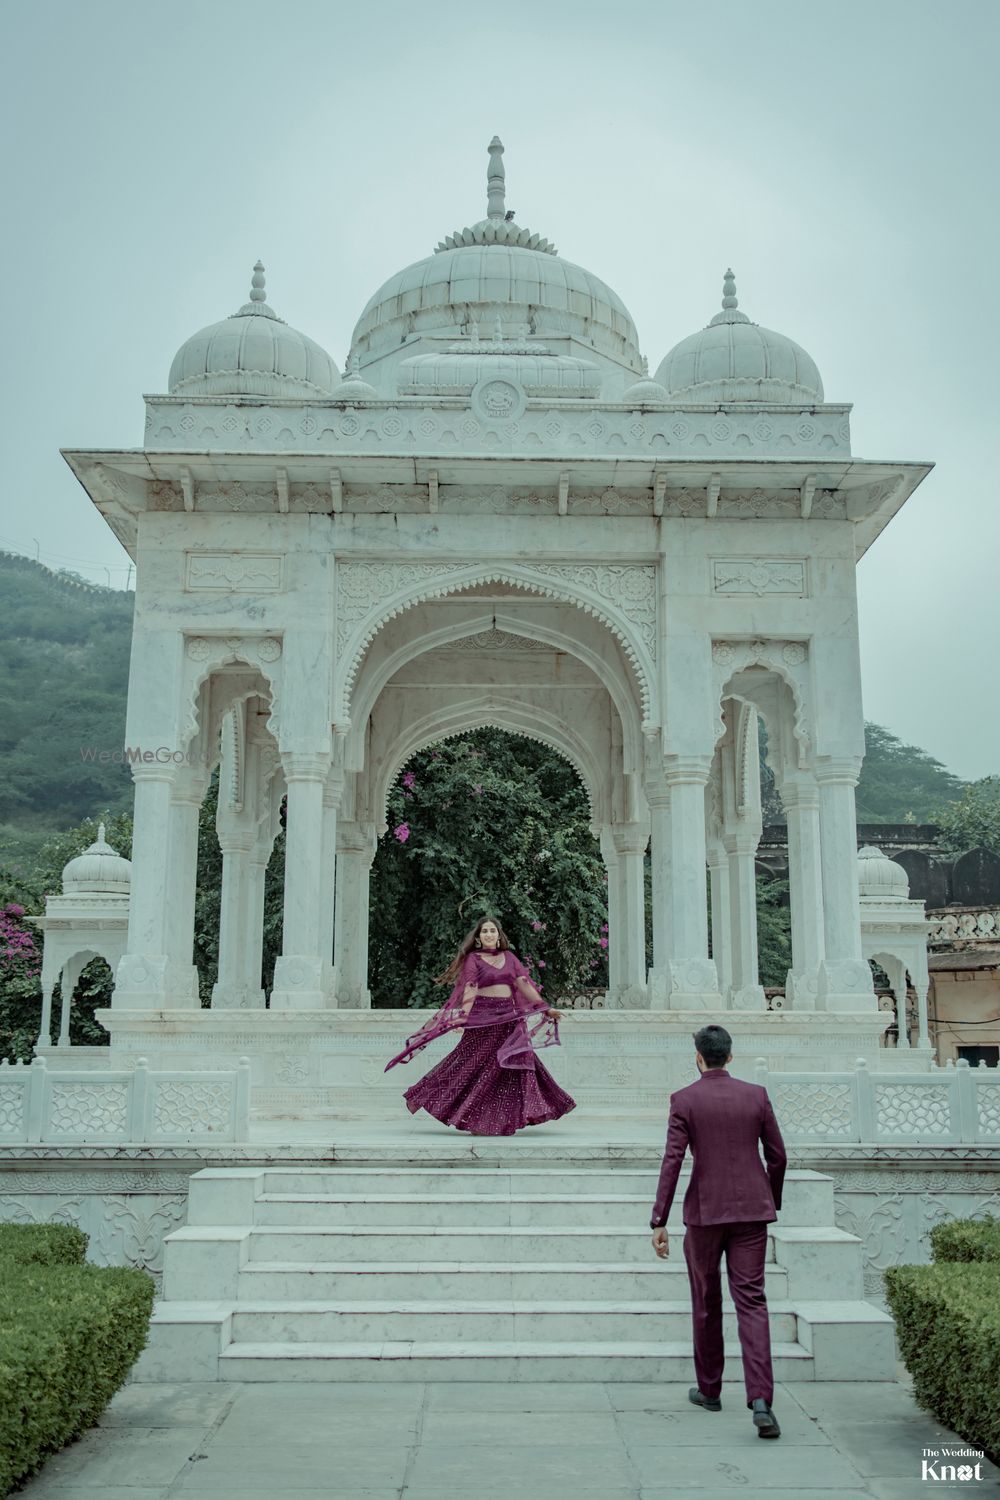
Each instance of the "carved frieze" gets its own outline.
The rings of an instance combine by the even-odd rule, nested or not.
[[[791,597],[804,597],[807,592],[806,564],[804,560],[750,558],[746,559],[715,559],[712,564],[712,590],[717,595],[779,595]]]
[[[211,590],[251,592],[274,592],[282,589],[282,556],[278,554],[234,552],[199,553],[189,552],[185,554],[185,587],[190,590]]]

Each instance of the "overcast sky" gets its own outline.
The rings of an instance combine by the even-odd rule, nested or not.
[[[717,311],[724,267],[735,267],[741,306],[754,320],[792,336],[816,358],[829,400],[853,402],[854,453],[876,460],[935,460],[936,468],[858,567],[866,714],[969,779],[1000,771],[1000,695],[997,685],[1000,506],[989,456],[995,452],[998,339],[996,58],[1000,29],[999,0],[845,0],[825,8],[788,0],[591,4],[584,0],[508,0],[501,5],[314,0],[1,0],[7,66],[0,104],[4,149],[2,488],[0,545],[123,587],[129,560],[59,457],[60,446],[140,446],[145,392],[163,392],[173,352],[196,329],[234,311],[246,299],[253,260],[264,259],[271,305],[343,363],[359,311],[384,279],[484,212],[485,147],[495,131],[505,140],[508,198],[519,219],[611,284],[631,310],[651,365]]]

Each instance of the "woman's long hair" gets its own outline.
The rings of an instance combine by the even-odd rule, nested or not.
[[[497,919],[487,914],[480,918],[463,940],[455,956],[443,973],[436,977],[434,982],[438,984],[448,983],[453,985],[457,982],[467,955],[474,950],[481,948],[480,933],[483,926],[491,922],[497,927],[499,938],[496,951],[509,951],[510,944]]]

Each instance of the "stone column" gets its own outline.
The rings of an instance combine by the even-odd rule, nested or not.
[[[60,1030],[56,1045],[60,1047],[67,1047],[71,1046],[70,1035],[71,1008],[74,993],[83,969],[90,960],[91,954],[75,954],[64,963],[61,976],[61,995]]]
[[[608,993],[610,1006],[617,1006],[621,992],[623,971],[622,950],[624,928],[622,906],[622,893],[618,853],[609,824],[600,829],[599,842],[607,876],[608,940]]]
[[[175,773],[171,801],[171,839],[168,902],[168,953],[173,969],[172,990],[174,1003],[200,1007],[198,972],[193,960],[195,910],[197,890],[197,867],[200,812],[210,777],[205,772],[186,766]]]
[[[281,753],[287,788],[286,839],[282,953],[276,963],[271,1009],[325,1009],[330,988],[330,958],[326,944],[328,929],[324,917],[324,899],[322,887],[324,832],[324,786],[330,762],[329,754],[296,751]]]
[[[784,777],[779,789],[787,820],[792,956],[792,966],[786,977],[786,1007],[802,1010],[816,1010],[820,966],[825,956],[825,944],[818,786],[811,775],[795,775]]]
[[[759,837],[755,830],[748,829],[735,832],[727,832],[724,839],[729,871],[731,926],[731,961],[732,977],[731,1008],[743,1010],[766,1010],[766,999],[759,978],[755,856]]]
[[[259,963],[254,975],[253,960],[260,947],[254,939],[254,924],[257,919],[252,858],[255,840],[253,826],[246,824],[240,827],[218,829],[222,858],[222,881],[219,938],[218,978],[212,993],[212,1008],[260,1009],[264,1007],[264,995],[261,987]],[[261,900],[260,923],[263,917],[262,903],[263,885],[261,880],[260,890]]]
[[[907,995],[908,991],[906,964],[901,959],[887,955],[880,955],[879,960],[885,969],[894,1000],[897,1034],[897,1050],[910,1050],[907,1022]]]
[[[336,928],[337,1004],[345,1008],[371,1008],[371,997],[367,982],[368,968],[370,873],[376,850],[376,836],[373,824],[346,820],[338,826],[336,861]]]
[[[671,949],[670,944],[670,795],[667,785],[646,785],[645,791],[651,818],[651,907],[653,946],[653,967],[649,972],[647,979],[651,1009],[666,1009],[669,987]]]
[[[192,987],[190,957],[178,975],[175,950],[171,953],[172,940],[176,943],[181,921],[172,927],[169,911],[170,898],[176,893],[175,862],[191,840],[178,838],[174,832],[175,812],[172,805],[173,773],[166,765],[146,764],[131,767],[135,786],[131,879],[127,951],[118,963],[112,1006],[123,1009],[198,1009],[200,1005],[196,983]]]
[[[336,934],[337,882],[337,854],[340,822],[339,813],[344,774],[335,766],[328,774],[323,790],[323,821],[321,867],[321,919],[323,950],[327,961],[325,1006],[332,1009],[338,1005],[339,981]]]
[[[672,942],[670,973],[669,1008],[702,1010],[719,1007],[718,979],[715,963],[708,955],[705,805],[705,789],[711,769],[710,756],[672,757],[667,759],[666,778],[670,791],[671,874],[670,899]]]
[[[609,897],[612,868],[617,876],[616,914],[612,921],[609,898],[609,951],[617,954],[617,991],[612,991],[614,1003],[620,1006],[643,1007],[646,1001],[645,942],[645,852],[649,839],[648,829],[641,823],[611,824],[606,831],[613,849],[613,863],[609,860]]]
[[[716,965],[720,993],[725,997],[727,1006],[731,1006],[732,972],[730,964],[732,921],[729,860],[721,839],[708,840],[707,854],[710,884],[711,920],[711,941],[712,957]]]
[[[863,955],[860,922],[855,791],[860,764],[857,760],[820,757],[817,765],[824,913],[825,957],[819,968],[819,1005],[831,1011],[875,1011],[877,1007],[870,969]]]

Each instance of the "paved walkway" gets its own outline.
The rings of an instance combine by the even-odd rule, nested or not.
[[[713,1500],[730,1494],[743,1500],[775,1500],[775,1491],[809,1500],[922,1500],[939,1491],[996,1495],[1000,1471],[983,1461],[982,1483],[921,1480],[923,1450],[966,1445],[916,1408],[906,1384],[788,1383],[777,1388],[774,1405],[784,1433],[777,1443],[757,1439],[738,1384],[724,1386],[722,1413],[705,1413],[686,1402],[687,1383],[666,1386],[579,1384],[408,1384],[386,1381],[360,1384],[235,1384],[131,1385],[118,1395],[98,1426],[60,1454],[21,1492],[26,1500],[234,1500],[238,1493],[252,1500],[579,1500]]]

